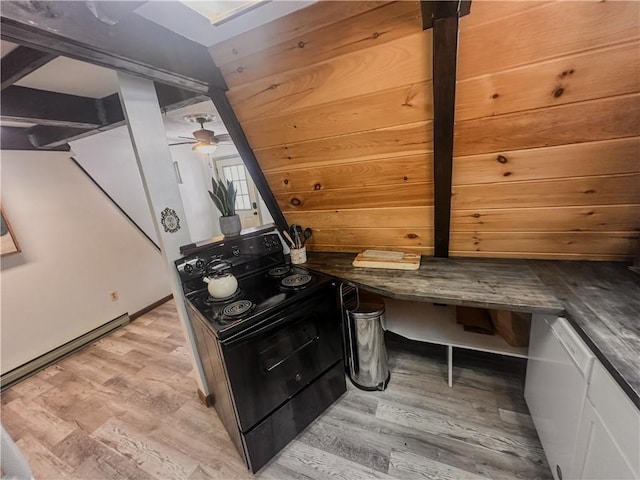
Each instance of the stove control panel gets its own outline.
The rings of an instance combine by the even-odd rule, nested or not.
[[[268,261],[271,256],[275,260],[281,261],[283,257],[283,247],[279,235],[275,233],[268,233],[263,235],[246,238],[236,238],[229,242],[214,245],[209,248],[204,249],[175,261],[176,267],[183,283],[196,279],[201,279],[206,273],[206,266],[213,260],[221,259],[231,264],[233,270],[236,275],[252,271],[262,266],[266,263],[274,263]]]
[[[282,245],[278,235],[273,234],[266,236],[262,237],[263,239],[263,245],[266,250],[270,252],[275,249],[276,250],[282,250]]]

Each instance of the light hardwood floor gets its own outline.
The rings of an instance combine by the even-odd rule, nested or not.
[[[25,454],[37,479],[210,479],[251,478],[213,409],[207,409],[198,400],[196,383],[173,302],[168,302],[123,328],[1,393],[2,423]],[[386,392],[363,392],[350,386],[347,393],[257,474],[260,479],[407,479],[552,478],[523,399],[524,361],[488,355],[455,352],[454,389],[447,387],[445,353],[441,348],[391,339],[388,343],[392,380]]]

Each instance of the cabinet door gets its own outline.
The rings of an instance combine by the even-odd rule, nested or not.
[[[572,478],[571,465],[576,443],[581,414],[586,395],[587,384],[574,360],[575,356],[584,359],[590,357],[584,345],[578,340],[571,344],[573,357],[555,330],[566,332],[570,327],[564,319],[534,315],[532,322],[524,395],[555,480]]]
[[[576,473],[574,477],[586,480],[615,480],[624,480],[637,478],[615,441],[613,437],[589,400],[586,400],[578,437],[578,442],[572,471]]]
[[[622,454],[632,468],[636,477],[640,479],[640,410],[633,403],[624,391],[600,362],[595,362],[587,394],[588,398],[603,424],[611,435]]]

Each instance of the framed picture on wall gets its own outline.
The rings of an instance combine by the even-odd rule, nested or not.
[[[20,252],[21,250],[8,220],[5,213],[3,208],[0,205],[0,237],[1,241],[0,246],[0,255],[3,255]]]

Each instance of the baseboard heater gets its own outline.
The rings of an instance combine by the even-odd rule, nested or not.
[[[121,327],[130,323],[130,316],[126,313],[106,323],[32,360],[4,374],[0,378],[0,388],[4,389],[34,374],[43,369],[67,355],[87,345]]]

